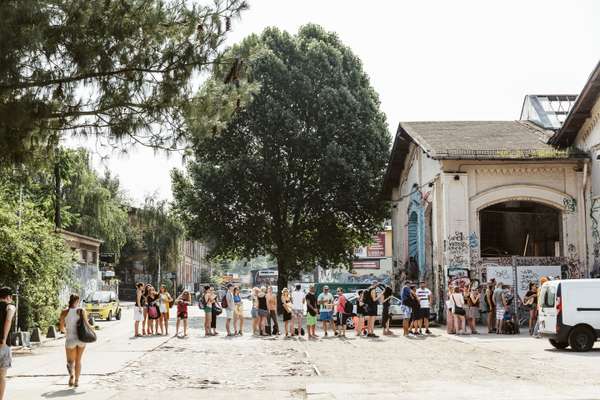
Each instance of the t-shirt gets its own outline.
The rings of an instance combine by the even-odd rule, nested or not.
[[[235,301],[233,293],[229,291],[228,290],[225,296],[227,303],[227,309],[231,311],[235,310]]]
[[[411,290],[409,286],[404,286],[403,290],[402,288],[401,299],[402,301],[405,305],[410,302]]]
[[[303,310],[303,301],[305,297],[305,295],[304,291],[300,290],[295,290],[293,291],[292,292],[292,301],[293,309],[296,310]]]
[[[426,288],[422,289],[423,288],[419,288],[417,289],[416,290],[416,294],[419,300],[420,306],[422,308],[430,308],[430,304],[429,297],[431,295],[431,291],[430,290]]]
[[[347,301],[346,297],[343,294],[338,297],[337,310],[338,313],[344,313],[345,311],[345,305]]]
[[[321,293],[318,297],[318,302],[324,301],[326,301],[324,302],[329,304],[320,304],[320,311],[328,311],[332,310],[333,305],[333,301],[334,299],[332,294],[330,293]]]
[[[307,311],[311,316],[315,316],[317,312],[317,300],[316,296],[312,293],[309,292],[305,297],[307,304]]]
[[[493,295],[492,297],[496,307],[503,307],[504,305],[502,298],[503,296],[503,289],[501,288],[496,288],[493,293]]]

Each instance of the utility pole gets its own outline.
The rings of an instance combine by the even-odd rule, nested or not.
[[[55,152],[55,158],[56,156],[54,167],[55,191],[55,217],[54,215],[55,229],[57,230],[61,229],[62,222],[61,219],[61,184],[60,167],[59,152],[58,148]]]

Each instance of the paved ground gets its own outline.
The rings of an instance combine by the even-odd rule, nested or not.
[[[230,339],[223,336],[208,338],[201,337],[202,316],[198,309],[192,311],[190,339],[168,337],[132,338],[131,310],[126,312],[122,322],[100,322],[99,341],[87,347],[80,387],[75,390],[68,388],[62,340],[51,342],[27,355],[18,355],[10,372],[7,400],[58,398],[94,400],[155,398],[174,395],[194,398],[229,399],[235,398],[254,399],[419,399],[458,398],[462,399],[587,399],[600,398],[600,345],[592,352],[585,354],[553,350],[545,340],[537,340],[526,337],[485,335],[464,337],[448,336],[441,330],[434,330],[434,336],[421,339],[407,339],[399,336],[374,339],[354,338],[352,333],[348,339],[329,338],[312,341],[301,339],[259,339],[248,334]]]

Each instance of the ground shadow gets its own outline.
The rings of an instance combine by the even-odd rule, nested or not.
[[[72,396],[85,394],[85,392],[79,392],[72,388],[68,389],[65,389],[54,391],[43,393],[42,396],[44,398],[57,398],[68,397]]]

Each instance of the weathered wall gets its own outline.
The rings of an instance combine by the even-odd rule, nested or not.
[[[575,142],[575,146],[589,153],[591,160],[589,169],[590,171],[588,186],[585,191],[588,221],[587,225],[588,253],[588,260],[590,267],[590,271],[593,276],[600,277],[600,160],[598,159],[600,156],[600,99],[592,109],[591,116],[584,124],[579,132]]]

